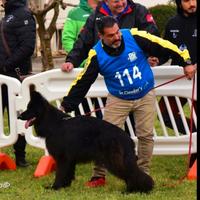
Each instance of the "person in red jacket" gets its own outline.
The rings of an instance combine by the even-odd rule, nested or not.
[[[83,60],[87,58],[89,50],[96,44],[99,39],[97,28],[95,20],[98,18],[105,16],[112,16],[116,18],[118,22],[120,28],[137,28],[140,30],[144,30],[150,33],[155,35],[159,35],[159,32],[152,15],[147,9],[147,8],[140,4],[135,3],[131,0],[105,0],[100,2],[95,11],[88,18],[81,32],[80,33],[78,38],[74,44],[73,48],[68,54],[66,58],[66,62],[60,67],[64,71],[68,71],[75,67],[75,68],[79,67]]]

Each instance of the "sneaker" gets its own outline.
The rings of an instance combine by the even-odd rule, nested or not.
[[[106,184],[105,177],[92,177],[90,181],[86,182],[85,185],[89,187],[97,187],[104,186]]]

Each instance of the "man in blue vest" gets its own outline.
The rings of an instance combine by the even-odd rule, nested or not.
[[[139,31],[135,28],[131,29],[122,29],[120,30],[116,19],[110,16],[106,16],[97,19],[97,26],[98,28],[100,41],[91,49],[84,69],[73,83],[67,96],[64,97],[61,105],[64,112],[69,112],[75,109],[84,98],[93,82],[95,81],[99,73],[104,76],[105,83],[109,92],[107,99],[107,105],[104,114],[104,120],[123,128],[125,121],[131,110],[133,111],[135,122],[135,133],[138,139],[138,162],[137,160],[138,165],[144,172],[149,173],[150,163],[152,155],[154,143],[153,138],[153,133],[155,106],[154,77],[146,56],[147,55],[158,57],[165,55],[169,55],[180,61],[184,68],[184,72],[187,78],[190,79],[194,76],[197,66],[191,65],[190,57],[187,50],[183,51],[179,50],[177,46],[166,40],[164,40],[145,31]],[[106,169],[102,166],[96,166],[91,181],[87,182],[87,186],[92,187],[101,186],[105,184],[105,179]]]

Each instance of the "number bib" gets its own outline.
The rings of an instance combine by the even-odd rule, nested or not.
[[[138,99],[142,97],[150,91],[154,86],[154,79],[152,71],[144,53],[135,41],[133,37],[128,29],[121,30],[125,44],[125,48],[121,55],[117,56],[110,56],[103,50],[102,45],[100,40],[94,48],[96,52],[100,70],[100,72],[104,77],[105,82],[109,92],[113,95],[120,98],[130,100]]]

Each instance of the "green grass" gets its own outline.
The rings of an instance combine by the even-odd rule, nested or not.
[[[127,195],[122,193],[125,189],[125,183],[110,174],[107,177],[107,185],[104,187],[91,189],[84,186],[84,184],[91,176],[93,163],[77,165],[76,172],[76,180],[72,183],[71,187],[55,191],[45,189],[45,186],[51,185],[54,180],[55,174],[54,172],[46,176],[39,178],[35,178],[33,175],[37,165],[38,161],[43,154],[42,150],[34,148],[28,145],[27,148],[27,159],[31,165],[26,168],[18,168],[14,171],[10,171],[6,170],[0,171],[0,186],[7,181],[11,186],[7,188],[0,187],[0,200],[42,200],[40,199],[48,200],[120,200],[167,200],[196,200],[196,181],[190,181],[186,179],[183,182],[179,183],[179,179],[186,174],[187,162],[187,156],[154,156],[152,161],[151,174],[155,181],[155,188],[149,195],[136,193]],[[2,150],[13,158],[13,150],[10,146]]]
[[[127,195],[122,193],[125,189],[125,183],[110,174],[107,175],[107,183],[105,187],[91,189],[84,186],[84,184],[91,176],[93,165],[93,163],[77,165],[76,172],[76,180],[72,182],[71,187],[62,189],[58,191],[49,190],[44,187],[53,184],[55,176],[54,172],[46,176],[39,178],[35,178],[33,175],[40,157],[45,153],[41,150],[27,145],[27,160],[31,165],[26,168],[18,168],[14,171],[4,170],[0,172],[0,199],[3,200],[55,200],[124,200],[197,200],[197,190],[196,181],[191,181],[184,179],[180,184],[179,179],[185,175],[186,175],[187,165],[187,155],[183,156],[153,156],[151,170],[151,175],[155,181],[155,188],[149,195],[137,193]],[[1,150],[13,158],[14,158],[13,149],[11,146]],[[8,132],[7,120],[4,121],[5,127],[4,131]],[[9,183],[10,187],[3,188],[4,183]],[[7,118],[5,114],[5,119]]]

